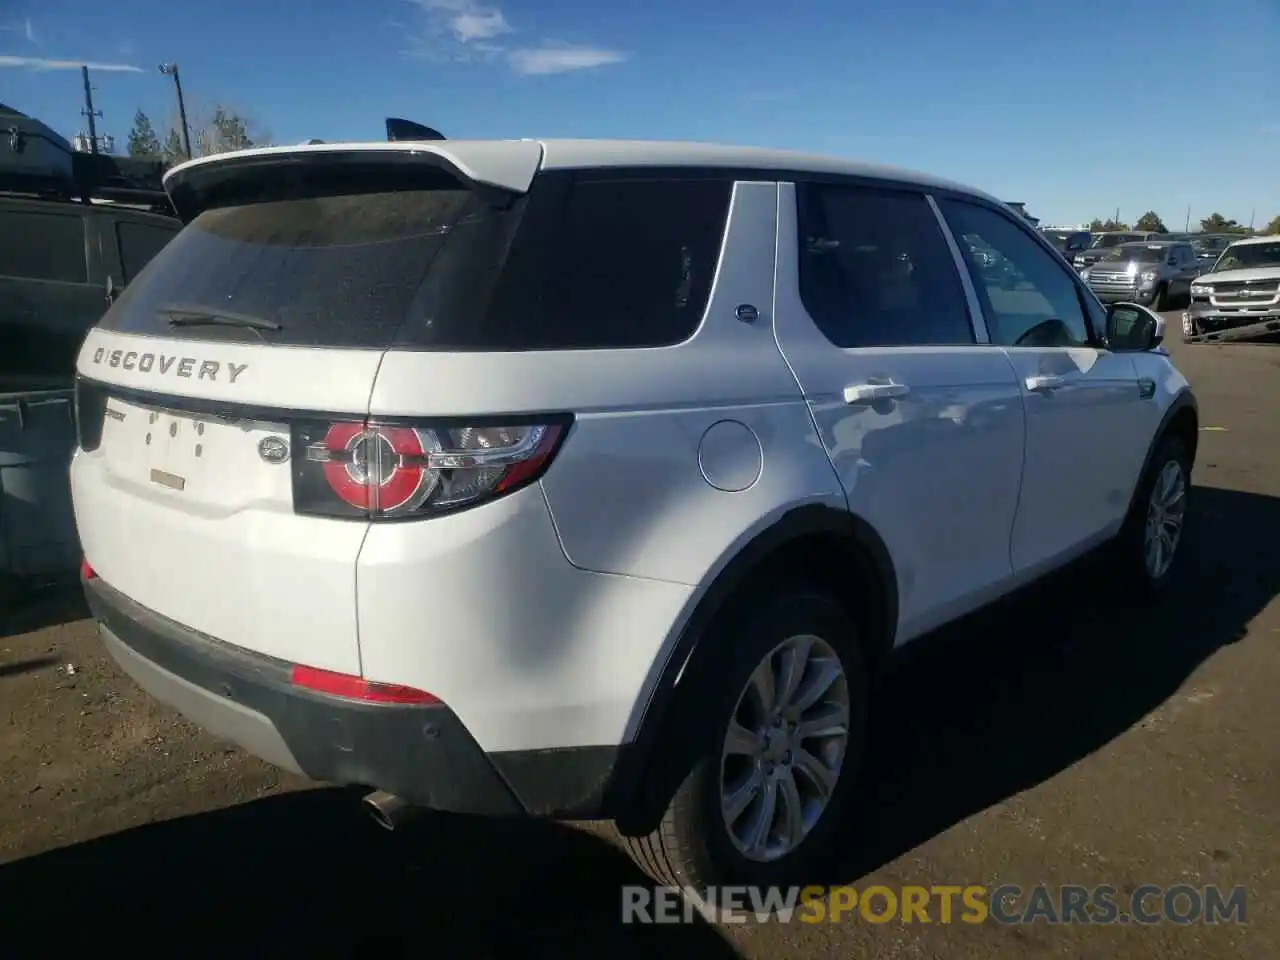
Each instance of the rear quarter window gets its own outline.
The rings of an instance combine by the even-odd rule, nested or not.
[[[520,235],[505,290],[493,304],[494,338],[530,349],[619,348],[673,345],[689,338],[699,326],[707,304],[719,256],[732,189],[728,180],[620,180],[586,180],[569,185],[560,215],[533,222]],[[544,251],[541,257],[524,257],[533,247]]]
[[[446,247],[423,289],[420,314],[409,319],[395,345],[410,348],[485,351],[609,349],[670,346],[689,338],[698,328],[709,298],[731,200],[732,181],[708,179],[576,179],[570,174],[558,173],[537,177],[520,225],[500,267],[481,256],[496,245]]]

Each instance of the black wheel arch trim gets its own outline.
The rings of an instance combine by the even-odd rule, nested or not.
[[[1149,470],[1153,459],[1160,444],[1168,434],[1174,420],[1181,411],[1189,409],[1195,417],[1198,425],[1199,417],[1199,407],[1190,387],[1183,387],[1175,397],[1164,414],[1158,428],[1154,433],[1148,448],[1131,497],[1130,510],[1138,495],[1144,478]],[[1192,468],[1194,468],[1195,442],[1193,440],[1192,459]]]
[[[641,818],[647,825],[640,830],[647,830],[663,812],[643,802],[645,777],[679,689],[678,680],[694,656],[716,616],[772,555],[789,544],[811,535],[832,535],[847,539],[850,545],[861,550],[875,569],[883,595],[886,636],[880,641],[885,651],[891,648],[898,619],[899,600],[896,573],[889,551],[878,533],[863,519],[845,510],[816,503],[790,509],[780,519],[747,542],[720,572],[695,606],[666,662],[643,713],[634,739],[620,748],[606,793],[606,808],[625,830],[627,819]]]

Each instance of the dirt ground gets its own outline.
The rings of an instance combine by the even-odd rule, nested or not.
[[[865,797],[848,836],[839,881],[857,884],[1109,884],[1124,892],[1146,883],[1247,887],[1247,925],[1025,926],[843,922],[836,924],[623,926],[619,887],[643,879],[597,828],[430,817],[395,835],[381,832],[361,813],[352,792],[302,783],[209,738],[139,692],[105,655],[74,591],[44,595],[0,621],[0,925],[9,944],[172,950],[200,954],[347,956],[366,948],[397,956],[595,956],[1007,958],[1280,957],[1280,763],[1280,424],[1280,347],[1170,345],[1201,397],[1203,425],[1193,513],[1176,590],[1159,609],[1135,608],[1115,598],[1087,565],[927,641],[905,656],[878,693]]]

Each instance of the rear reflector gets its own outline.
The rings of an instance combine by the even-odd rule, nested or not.
[[[80,575],[82,579],[87,580],[97,579],[97,574],[86,558],[82,558],[80,566]]]
[[[440,704],[440,700],[432,694],[407,686],[374,682],[363,678],[295,664],[292,669],[291,681],[294,685],[324,694],[373,703],[417,704],[421,705]]]

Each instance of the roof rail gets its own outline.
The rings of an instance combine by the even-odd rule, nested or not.
[[[0,115],[0,181],[0,193],[19,194],[45,199],[90,203],[97,200],[149,207],[155,212],[173,216],[173,211],[163,187],[163,161],[74,151],[71,144],[46,125],[7,107]]]
[[[385,120],[387,141],[441,141],[447,139],[439,131],[421,124],[401,118],[389,118]]]

